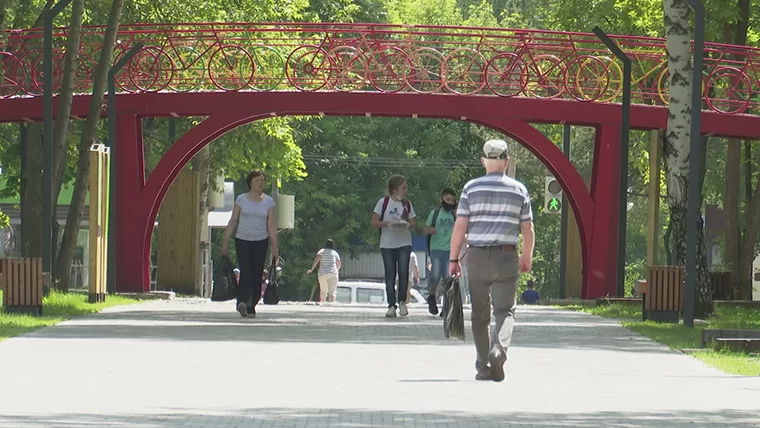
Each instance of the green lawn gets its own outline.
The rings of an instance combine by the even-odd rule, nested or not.
[[[52,292],[43,300],[43,310],[44,316],[38,317],[5,313],[4,308],[0,307],[0,341],[15,336],[44,327],[53,325],[64,320],[97,312],[107,307],[136,303],[139,300],[118,296],[108,295],[104,303],[89,304],[87,295],[76,293],[66,293]],[[2,301],[2,291],[0,291],[0,301]]]
[[[649,321],[641,322],[641,305],[611,304],[611,305],[587,307],[579,306],[568,306],[569,308],[588,313],[620,320],[622,326],[678,350],[696,350],[691,355],[707,364],[732,374],[752,376],[760,376],[760,357],[750,354],[701,348],[701,332],[705,329],[727,328],[736,329],[760,329],[760,310],[721,305],[716,306],[716,313],[703,324],[695,324],[693,329],[686,327],[682,324],[658,323]]]

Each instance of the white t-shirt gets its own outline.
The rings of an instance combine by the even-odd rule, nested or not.
[[[236,238],[247,241],[260,241],[269,238],[268,225],[268,216],[270,208],[275,208],[275,201],[268,195],[263,195],[263,199],[257,202],[251,201],[246,194],[241,194],[236,198],[236,203],[240,208],[240,216],[236,234]]]
[[[411,232],[407,227],[383,227],[381,231],[380,248],[393,249],[412,245]],[[410,220],[417,217],[411,202],[407,203],[410,209],[410,213],[405,213],[406,209],[406,204],[401,201],[396,201],[389,197],[387,208],[381,217],[380,221],[391,221]],[[385,198],[380,198],[377,203],[373,212],[380,216]]]

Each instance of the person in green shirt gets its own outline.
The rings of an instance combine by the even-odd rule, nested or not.
[[[423,232],[428,238],[428,250],[431,261],[431,267],[428,279],[428,298],[429,312],[434,315],[438,314],[438,310],[436,294],[438,283],[446,277],[449,262],[450,244],[455,219],[456,195],[454,190],[447,188],[440,193],[441,206],[430,212]]]

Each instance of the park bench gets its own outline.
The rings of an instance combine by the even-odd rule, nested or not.
[[[717,349],[730,349],[738,351],[752,352],[756,352],[760,351],[760,330],[742,329],[706,329],[702,331],[702,346],[707,347],[712,344]]]
[[[680,314],[683,309],[684,294],[685,288],[684,282],[685,278],[684,270],[684,266],[648,266],[647,281],[641,284],[643,299],[643,307],[642,316],[643,320],[650,320],[658,322],[663,322],[678,323]]]
[[[0,286],[3,290],[3,304],[7,313],[19,313],[37,315],[42,315],[43,284],[42,273],[42,258],[7,258],[0,260]]]
[[[734,286],[732,279],[731,272],[710,272],[709,274],[710,288],[711,286],[713,300],[733,300]]]

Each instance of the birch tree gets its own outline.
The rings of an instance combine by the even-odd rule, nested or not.
[[[689,18],[690,9],[685,0],[664,0],[663,4],[669,76],[669,113],[664,144],[664,154],[668,202],[670,213],[667,236],[667,248],[670,264],[685,266],[687,239],[687,199],[690,184],[702,187],[700,183],[689,183],[689,174],[691,111],[692,63]],[[704,318],[711,314],[713,309],[711,291],[709,286],[704,239],[702,214],[698,216],[697,239],[696,307],[695,317]],[[702,199],[700,194],[700,213]]]

